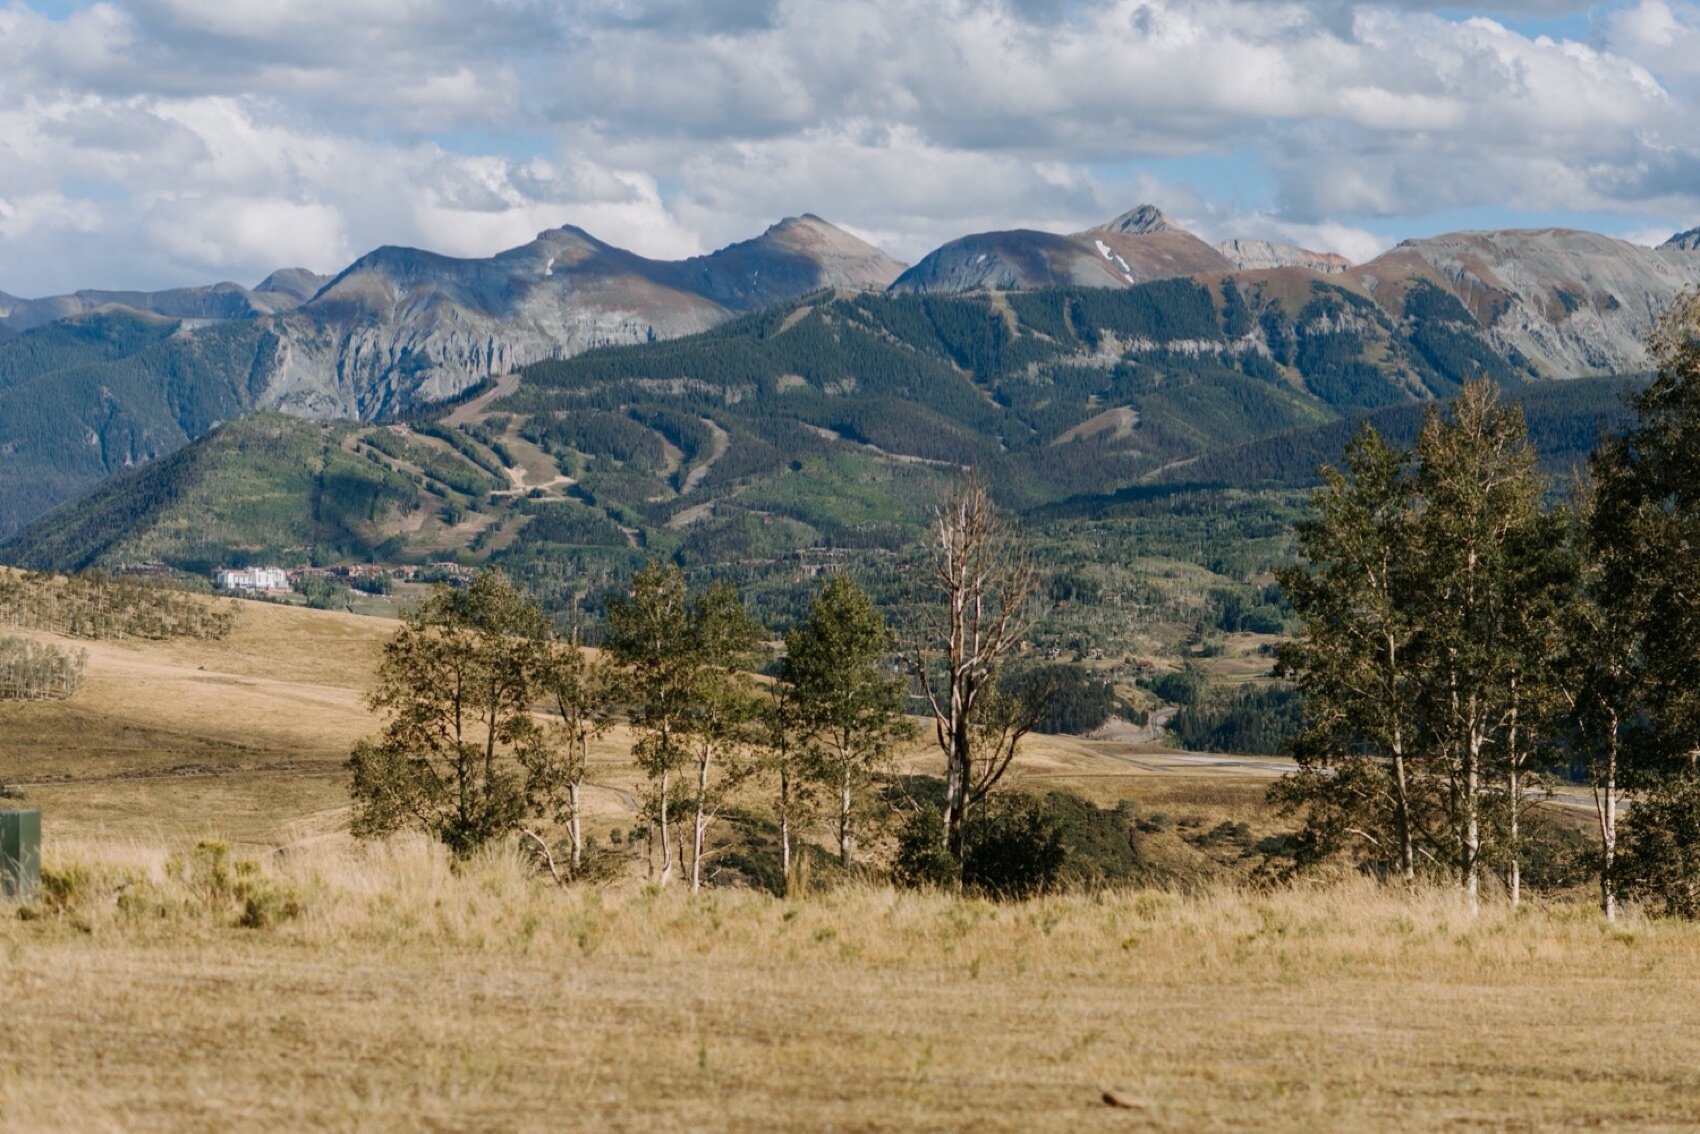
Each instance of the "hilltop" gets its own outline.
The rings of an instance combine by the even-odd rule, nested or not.
[[[1403,317],[1391,316],[1350,282],[1289,268],[1248,278],[1160,281],[1125,290],[1075,289],[939,297],[827,292],[673,342],[603,349],[525,369],[515,393],[482,403],[460,426],[322,424],[274,414],[233,422],[191,447],[113,479],[85,499],[47,515],[0,548],[13,563],[66,570],[156,559],[198,573],[224,562],[421,562],[457,554],[556,575],[573,567],[596,574],[657,552],[700,566],[773,559],[820,547],[897,549],[911,540],[944,479],[968,464],[989,469],[1006,504],[1023,509],[1090,502],[1144,481],[1304,485],[1360,417],[1447,396],[1479,369],[1515,387],[1535,380],[1522,356],[1504,354],[1445,292],[1422,280],[1406,286]],[[1610,383],[1583,383],[1552,403],[1575,427],[1541,432],[1557,465],[1586,451],[1618,396]],[[1250,447],[1264,440],[1306,456],[1272,473]],[[1536,415],[1548,396],[1526,385]]]
[[[883,478],[923,478],[927,462],[1001,464],[1007,495],[1021,506],[1125,487],[1157,468],[1260,436],[1405,401],[1442,397],[1479,371],[1512,385],[1593,375],[1634,375],[1647,364],[1642,344],[1655,316],[1682,289],[1700,281],[1700,252],[1683,233],[1656,250],[1574,230],[1506,230],[1409,240],[1369,263],[1252,239],[1209,245],[1148,205],[1073,236],[1017,230],[961,237],[908,269],[809,213],[706,256],[644,259],[568,225],[489,259],[455,259],[415,249],[380,248],[328,279],[282,271],[251,293],[267,299],[217,308],[231,288],[86,299],[9,310],[64,310],[75,317],[30,325],[0,341],[0,475],[21,487],[0,504],[0,539],[105,478],[175,451],[219,424],[257,410],[283,410],[301,418],[392,422],[440,412],[498,380],[526,415],[582,409],[628,417],[640,402],[681,409],[694,421],[664,443],[684,453],[704,417],[727,435],[720,473],[695,468],[691,507],[704,505],[738,473],[748,489],[775,469],[774,452],[802,461],[831,450],[855,468],[826,476],[837,493],[854,496],[871,457]],[[652,528],[674,522],[653,506],[685,496],[683,483],[639,485],[645,459],[669,480],[675,456],[645,457],[628,469],[623,456],[566,445],[625,476],[586,491],[625,510],[614,523],[647,547]],[[543,481],[578,474],[533,460]],[[158,312],[208,311],[224,318],[169,318]],[[764,507],[822,531],[811,515]],[[909,493],[873,510],[891,519]]]

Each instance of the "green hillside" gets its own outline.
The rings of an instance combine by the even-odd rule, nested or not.
[[[4,550],[11,561],[62,568],[155,558],[194,570],[228,559],[502,560],[546,590],[617,576],[639,555],[662,554],[693,568],[747,567],[820,547],[897,550],[911,540],[943,481],[968,464],[986,469],[1007,506],[1025,510],[1104,499],[1146,480],[1232,485],[1304,483],[1365,412],[1408,430],[1420,400],[1445,396],[1477,369],[1517,381],[1517,363],[1495,356],[1439,294],[1414,292],[1397,320],[1354,291],[1301,274],[1250,285],[1168,280],[1125,291],[1067,290],[945,298],[826,293],[685,339],[603,350],[527,369],[518,392],[457,427],[333,426],[266,417],[225,428],[198,446],[117,479],[18,534]],[[257,347],[242,326],[185,340],[166,323],[108,316],[30,334],[0,348],[0,398],[54,379],[63,411],[7,424],[35,441],[9,455],[19,464],[49,439],[82,429],[90,386],[126,392],[137,410],[113,413],[103,438],[128,423],[164,448],[199,424],[170,411],[235,412],[252,392],[231,378]],[[1578,421],[1602,396],[1593,386],[1570,385],[1562,396],[1531,386],[1534,401]],[[164,366],[182,377],[148,401],[142,369]],[[107,468],[92,457],[60,475],[95,479]],[[45,361],[75,358],[72,370],[44,371]],[[1580,438],[1573,422],[1560,448]]]
[[[1303,486],[1315,483],[1319,466],[1341,464],[1347,442],[1366,419],[1393,443],[1408,447],[1414,443],[1428,407],[1426,403],[1401,403],[1211,451],[1196,459],[1166,468],[1157,479],[1166,484],[1202,486]],[[1645,380],[1644,376],[1586,378],[1509,387],[1508,395],[1521,404],[1544,471],[1559,486],[1581,465],[1603,435],[1624,423],[1628,415],[1628,395]]]
[[[112,475],[170,453],[222,422],[251,410],[260,391],[257,361],[267,350],[267,332],[256,322],[234,322],[183,334],[179,323],[135,314],[108,312],[49,324],[0,343],[0,480],[8,489],[0,498],[0,536],[13,531],[60,501],[74,496]]]
[[[1226,635],[1283,625],[1268,571],[1293,559],[1292,531],[1319,463],[1338,460],[1345,441],[1366,416],[1401,441],[1413,436],[1426,403],[1450,393],[1465,368],[1489,362],[1529,411],[1532,435],[1554,473],[1574,464],[1621,409],[1621,382],[1519,383],[1514,363],[1483,356],[1479,340],[1418,341],[1419,324],[1376,314],[1350,293],[1309,280],[1284,280],[1282,295],[1173,281],[1123,293],[1066,291],[945,298],[827,295],[688,339],[597,352],[528,369],[514,395],[412,423],[326,425],[279,415],[250,415],[54,510],[0,546],[0,562],[64,570],[154,561],[202,575],[223,564],[501,563],[558,613],[591,621],[646,556],[678,561],[695,580],[732,579],[768,626],[781,629],[802,612],[819,571],[849,563],[899,621],[913,611],[913,560],[931,505],[965,464],[985,468],[1004,504],[1018,512],[1051,581],[1032,642],[1047,657],[1089,662],[1125,675],[1135,659],[1220,648]]]
[[[1520,363],[1494,355],[1467,312],[1438,289],[1417,287],[1395,317],[1349,287],[1299,272],[1246,281],[1164,280],[1124,291],[1087,289],[944,297],[824,293],[690,338],[600,351],[531,368],[510,404],[513,437],[529,440],[578,483],[580,499],[625,529],[683,531],[687,556],[716,558],[740,541],[763,553],[778,537],[752,538],[748,514],[786,516],[785,543],[806,544],[816,539],[890,542],[889,526],[911,522],[938,469],[974,463],[991,471],[1007,503],[1028,508],[1068,495],[1109,491],[1175,462],[1365,409],[1446,394],[1477,370],[1515,381]],[[0,474],[16,489],[0,501],[0,538],[110,475],[163,456],[254,407],[274,344],[263,320],[197,328],[134,313],[109,311],[38,328],[0,344]],[[254,532],[248,543],[295,544]]]
[[[150,464],[112,478],[89,495],[50,513],[6,546],[18,563],[69,570],[157,560],[190,572],[203,573],[222,565],[255,562],[304,563],[366,558],[381,539],[373,538],[385,521],[414,511],[421,496],[416,483],[342,449],[359,427],[316,423],[282,415],[259,413],[222,427],[201,441]]]

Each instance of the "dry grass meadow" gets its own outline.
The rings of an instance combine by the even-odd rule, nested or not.
[[[418,839],[361,847],[347,838],[342,759],[352,738],[373,728],[359,698],[390,623],[251,604],[227,643],[93,644],[85,688],[69,705],[0,706],[0,776],[43,810],[52,887],[23,913],[0,909],[0,996],[9,1042],[0,1045],[0,1120],[16,1130],[437,1129],[991,1129],[1700,1129],[1700,927],[1630,917],[1608,929],[1582,898],[1490,909],[1472,922],[1447,891],[1401,894],[1352,881],[1258,893],[1179,838],[1153,838],[1151,854],[1204,881],[1186,891],[1101,892],[1004,905],[850,883],[789,902],[745,889],[659,894],[634,876],[565,893],[536,879],[513,854],[491,853],[460,870]],[[1273,831],[1260,799],[1269,771],[1253,762],[1199,763],[1138,746],[1041,739],[1026,759],[1025,782]],[[599,752],[596,831],[630,823],[622,794],[636,782],[617,735]],[[193,853],[201,839],[223,839],[246,868]],[[1132,1107],[1106,1107],[1103,1091],[1121,1091]]]

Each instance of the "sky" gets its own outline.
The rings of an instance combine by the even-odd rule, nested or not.
[[[0,0],[0,291],[31,297],[88,287],[148,289],[229,279],[251,285],[279,266],[332,272],[379,244],[405,244],[461,256],[484,256],[569,222],[645,255],[676,259],[752,236],[782,217],[813,211],[909,262],[956,235],[1006,227],[1077,231],[1148,201],[1208,239],[1263,236],[1366,259],[1404,238],[1465,228],[1570,225],[1652,244],[1700,223],[1700,3],[1660,0],[1584,5],[1568,0],[1503,0],[1502,6],[1468,10],[1410,0],[525,0]]]

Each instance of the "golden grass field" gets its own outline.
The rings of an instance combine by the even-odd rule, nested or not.
[[[789,902],[746,890],[658,893],[635,877],[565,893],[535,878],[511,852],[491,852],[459,871],[421,839],[357,846],[347,836],[342,758],[353,738],[374,728],[360,698],[391,622],[249,603],[227,643],[91,644],[88,681],[69,705],[0,705],[0,775],[44,811],[48,869],[62,882],[20,918],[0,909],[0,996],[9,1041],[0,1047],[0,1116],[7,1130],[441,1129],[991,1129],[1700,1129],[1700,927],[1630,916],[1608,928],[1582,899],[1489,908],[1473,922],[1448,891],[1390,892],[1356,880],[1258,893],[1204,860],[1186,864],[1203,883],[1189,892],[1105,892],[1002,905],[855,883]],[[1256,762],[1202,765],[1143,747],[1039,738],[1024,762],[1025,781],[1273,831]],[[630,822],[620,793],[636,783],[616,735],[598,752],[595,830]],[[224,838],[258,873],[226,880],[182,862],[200,838]],[[300,913],[264,928],[240,928],[239,885]],[[1157,857],[1201,854],[1178,840],[1152,842]],[[1121,1091],[1133,1107],[1106,1107],[1103,1091]]]

